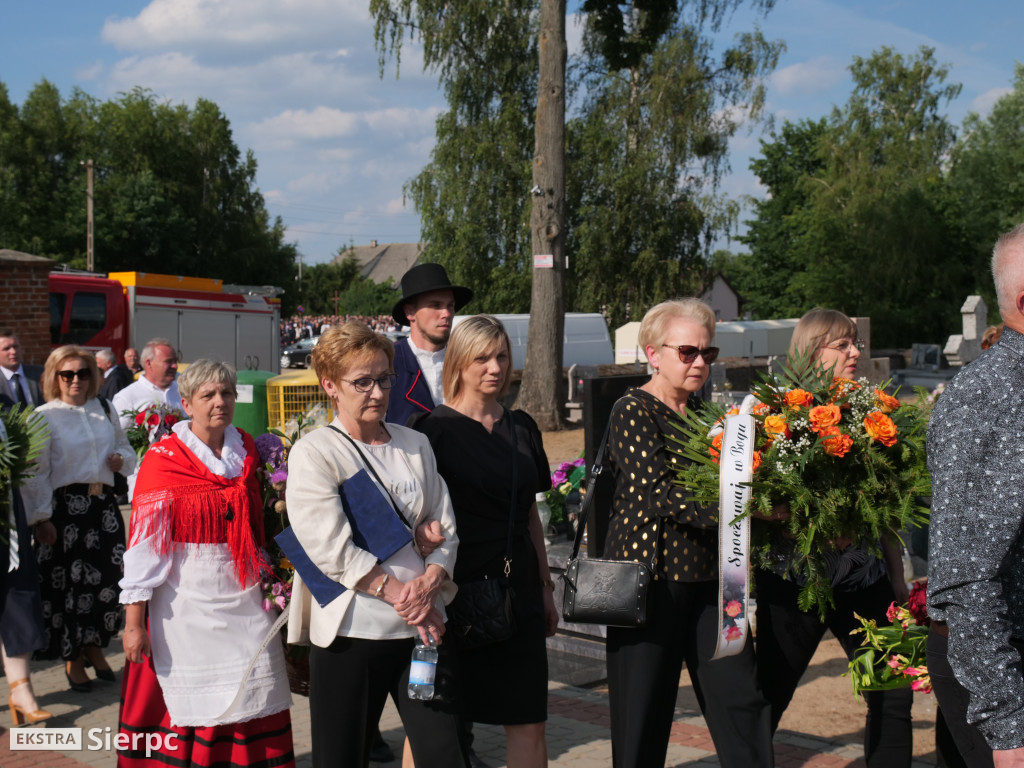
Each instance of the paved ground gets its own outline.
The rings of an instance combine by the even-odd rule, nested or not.
[[[552,681],[549,690],[548,749],[551,768],[604,768],[610,765],[609,716],[605,693]],[[108,732],[116,732],[120,684],[95,682],[91,693],[83,694],[68,690],[61,665],[35,664],[32,676],[41,704],[58,716],[40,727],[78,727],[97,730],[101,738]],[[852,740],[827,740],[789,731],[780,732],[776,740],[776,763],[779,768],[802,766],[817,768],[863,765],[857,732],[859,723],[852,723]],[[671,739],[666,766],[692,766],[719,765],[707,730],[698,712],[678,709]],[[114,766],[114,753],[106,750],[59,753],[50,751],[10,751],[7,730],[0,726],[0,768],[81,768],[85,766]],[[292,712],[296,756],[300,768],[311,766],[308,701],[296,696]],[[492,768],[504,766],[504,737],[500,728],[489,726],[476,726],[476,752]],[[384,737],[398,753],[404,736],[396,712],[390,702],[381,722]],[[119,673],[124,663],[123,654],[111,654],[110,663]],[[0,707],[0,723],[11,723],[6,705]],[[923,768],[933,763],[914,761],[914,768]]]

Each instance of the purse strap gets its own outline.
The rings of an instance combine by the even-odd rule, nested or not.
[[[506,551],[504,559],[504,574],[507,580],[510,576],[511,566],[511,556],[514,534],[514,521],[517,495],[518,491],[518,447],[516,422],[513,412],[504,409],[509,419],[511,428],[512,460],[512,481]]]
[[[604,469],[603,463],[615,407],[623,400],[628,398],[636,401],[643,409],[643,404],[637,399],[627,394],[622,397],[614,404],[589,476],[582,508],[578,521],[572,552],[569,558],[570,561],[577,558],[586,527],[592,516],[596,505],[596,484]],[[651,562],[652,573],[656,568],[658,549],[656,540],[653,547],[654,552]]]
[[[393,498],[385,485],[372,465],[363,453],[354,439],[344,431],[339,429],[330,423],[328,427],[341,435],[349,441],[359,456],[362,462],[372,475],[384,492],[395,511],[406,526],[411,530],[413,530],[409,522]]]

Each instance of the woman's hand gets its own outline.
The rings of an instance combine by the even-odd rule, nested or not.
[[[431,638],[435,645],[440,645],[442,636],[445,632],[445,626],[441,613],[433,607],[425,616],[421,622],[415,625],[424,644],[429,644]]]
[[[57,539],[57,533],[54,525],[51,521],[47,520],[36,524],[34,531],[36,540],[41,544],[51,545],[55,543]]]
[[[435,564],[430,564],[423,575],[406,582],[393,605],[399,616],[409,624],[418,625],[434,607],[438,593],[447,575],[443,568]]]
[[[415,545],[421,557],[426,558],[444,542],[447,538],[443,535],[440,522],[436,520],[423,522],[416,528],[415,535]]]
[[[151,654],[150,639],[148,633],[143,626],[133,625],[125,628],[122,639],[123,645],[127,660],[136,663],[141,663],[144,657],[149,657]]]
[[[559,619],[559,614],[555,606],[553,596],[553,590],[547,587],[542,587],[545,617],[546,633],[546,637],[551,637],[555,635],[557,631]]]
[[[107,456],[106,461],[108,468],[113,472],[118,472],[124,467],[124,458],[118,453],[112,453]]]

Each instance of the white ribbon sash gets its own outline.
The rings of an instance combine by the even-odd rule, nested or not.
[[[752,479],[755,424],[754,417],[748,413],[726,417],[720,460],[719,586],[719,634],[713,660],[737,654],[744,648],[748,631],[749,563],[749,518],[735,519],[745,512],[752,491],[746,484]]]

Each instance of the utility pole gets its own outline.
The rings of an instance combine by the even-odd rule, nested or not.
[[[86,167],[87,175],[87,269],[91,273],[94,269],[94,168],[94,163],[92,159],[89,159],[81,164]]]

